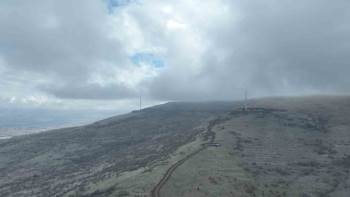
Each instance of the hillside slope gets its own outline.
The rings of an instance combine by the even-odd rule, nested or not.
[[[220,147],[209,147],[186,162],[175,171],[171,178],[161,191],[161,196],[189,196],[193,197],[216,196],[295,196],[310,197],[322,196],[347,197],[350,192],[350,178],[349,174],[350,164],[350,97],[307,97],[305,98],[280,98],[253,100],[250,104],[251,108],[247,111],[234,110],[226,116],[224,121],[216,125],[213,129],[217,135],[215,141],[221,145]]]
[[[9,196],[82,196],[88,188],[89,184],[98,182],[113,177],[117,177],[123,172],[136,170],[165,159],[180,146],[194,140],[196,135],[202,131],[198,127],[209,118],[230,110],[232,103],[170,103],[145,109],[141,112],[134,112],[126,115],[114,117],[85,126],[55,130],[32,135],[17,137],[7,140],[0,140],[0,196],[4,197]],[[91,195],[106,196],[119,190],[113,187],[100,192],[99,188],[92,189]]]
[[[269,196],[300,196],[304,197],[323,196],[346,197],[350,191],[350,96],[313,96],[307,97],[258,99],[249,101],[249,111],[243,111],[240,107],[242,103],[225,103],[221,102],[205,103],[170,103],[107,119],[87,126],[63,129],[0,141],[0,196],[76,196],[95,197],[130,196],[175,197],[179,196],[198,197],[227,196]]]

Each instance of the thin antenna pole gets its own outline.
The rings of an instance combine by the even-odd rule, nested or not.
[[[244,94],[244,110],[247,111],[248,105],[247,101],[248,99],[248,94],[247,89],[245,89]]]
[[[139,110],[141,113],[142,107],[142,96],[140,94],[139,100],[140,98],[139,103]]]

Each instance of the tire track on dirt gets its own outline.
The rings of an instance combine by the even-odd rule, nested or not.
[[[210,138],[209,143],[202,144],[200,149],[197,150],[188,155],[184,158],[178,161],[168,168],[168,169],[156,186],[151,190],[151,197],[160,197],[160,191],[162,188],[167,182],[171,177],[174,171],[186,161],[194,156],[204,150],[208,147],[208,144],[213,143],[215,139],[215,132],[212,131],[212,128],[222,120],[218,118],[219,119],[215,119],[209,122],[209,124],[207,128],[207,136],[211,137]]]

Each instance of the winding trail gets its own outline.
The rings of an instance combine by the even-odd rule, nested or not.
[[[204,150],[208,147],[208,144],[211,143],[213,143],[215,139],[215,132],[212,131],[212,129],[218,122],[219,124],[220,119],[215,119],[211,121],[210,120],[207,130],[207,136],[210,137],[210,138],[209,143],[201,144],[201,148],[200,148],[197,150],[188,155],[184,158],[178,161],[168,168],[168,169],[162,178],[158,183],[151,191],[151,197],[160,197],[160,191],[170,178],[174,171],[186,161],[197,154]]]

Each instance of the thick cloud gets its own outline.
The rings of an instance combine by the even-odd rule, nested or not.
[[[30,73],[38,75],[43,78],[47,78],[47,86],[58,87],[57,84],[66,86],[67,90],[52,90],[53,92],[76,92],[72,96],[72,98],[76,97],[78,93],[73,90],[78,86],[85,87],[99,69],[107,64],[122,67],[127,64],[128,57],[122,45],[118,40],[113,38],[113,33],[117,34],[119,32],[111,32],[110,21],[111,21],[106,4],[102,1],[70,1],[66,0],[60,1],[51,0],[21,1],[7,1],[1,2],[0,11],[0,56],[11,71],[26,72],[28,76]],[[101,85],[100,90],[96,84],[92,84],[88,89],[94,89],[98,91],[97,93],[106,92]],[[88,95],[81,91],[83,97]],[[66,93],[61,95],[69,96]],[[110,93],[105,96],[110,97]],[[125,89],[121,85],[121,89]],[[121,93],[126,92],[122,90]]]
[[[212,0],[205,1],[195,0],[181,0],[113,1],[109,0],[79,1],[58,0],[10,1],[0,2],[0,76],[1,88],[5,90],[0,96],[11,97],[23,89],[26,95],[31,91],[38,94],[65,100],[83,99],[87,100],[130,99],[140,93],[153,100],[216,100],[241,98],[243,89],[247,88],[252,96],[291,95],[322,93],[350,93],[350,81],[347,76],[350,71],[350,26],[348,22],[350,18],[350,2],[345,0],[334,1],[322,0],[295,1],[261,0],[246,1]],[[145,56],[154,58],[144,60]]]
[[[45,90],[50,93],[59,98],[74,99],[99,99],[104,100],[117,99],[130,98],[134,98],[138,96],[138,94],[123,86],[110,85],[106,87],[102,87],[98,85],[92,84],[93,85],[88,85],[82,86],[78,85],[72,85],[68,87],[66,86],[51,88],[42,88]]]
[[[206,34],[201,39],[210,44],[200,58],[201,70],[197,73],[190,75],[186,69],[180,75],[186,79],[177,81],[172,73],[168,73],[167,77],[161,76],[154,85],[153,93],[160,96],[164,95],[168,99],[179,96],[179,92],[169,92],[167,87],[175,87],[175,90],[183,91],[186,96],[191,95],[194,99],[203,98],[213,99],[218,98],[233,98],[242,92],[241,88],[248,88],[252,94],[259,96],[304,94],[321,93],[349,93],[350,81],[346,78],[350,70],[350,58],[348,51],[350,51],[350,26],[347,22],[350,18],[350,3],[346,1],[280,1],[270,0],[266,1],[235,1],[226,4],[226,9],[231,10],[227,14],[222,23],[217,23],[215,18],[208,17],[209,27],[205,27]]]
[[[214,42],[217,48],[231,52],[226,61],[226,66],[230,64],[231,68],[240,67],[244,76],[251,75],[246,82],[247,86],[258,91],[266,91],[265,94],[274,93],[288,93],[288,90],[298,94],[304,89],[319,91],[349,92],[350,81],[346,79],[346,73],[350,72],[348,51],[350,50],[350,27],[346,21],[350,18],[349,12],[350,4],[347,0],[334,2],[326,1],[272,1],[242,1],[236,5],[242,14],[239,23],[234,27],[227,27],[220,33],[216,33],[217,37]]]
[[[1,15],[0,19],[1,29],[1,53],[7,63],[11,66],[19,69],[30,70],[38,72],[47,72],[61,75],[76,76],[77,73],[86,73],[90,67],[102,61],[120,62],[122,55],[122,47],[116,40],[109,38],[109,33],[107,27],[108,17],[105,6],[102,1],[58,1],[50,0],[48,1],[36,1],[32,2],[24,1],[5,1],[1,7]]]

